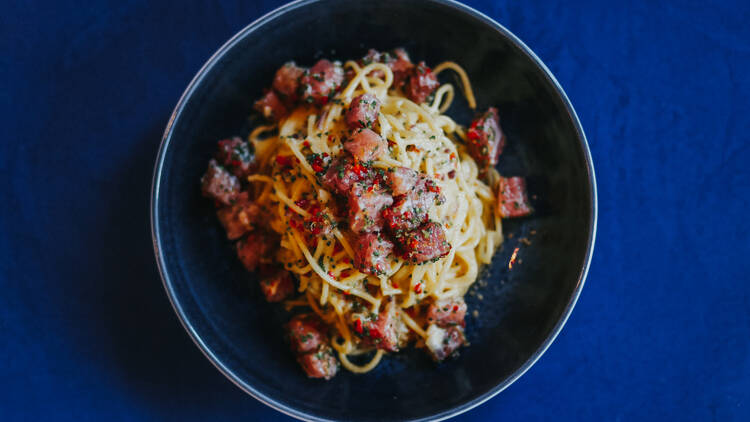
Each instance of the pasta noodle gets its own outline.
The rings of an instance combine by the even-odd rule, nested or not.
[[[391,68],[379,62],[364,66],[350,60],[343,66],[353,74],[346,86],[321,109],[302,104],[274,126],[258,126],[250,133],[249,140],[255,148],[259,170],[247,179],[252,185],[252,201],[271,211],[269,227],[281,237],[280,247],[274,258],[299,280],[298,292],[303,296],[285,302],[288,308],[308,307],[335,331],[332,344],[343,366],[353,372],[362,373],[374,369],[385,352],[361,340],[350,331],[348,316],[360,305],[376,313],[384,303],[393,301],[398,307],[398,316],[422,343],[427,339],[427,323],[421,313],[412,310],[438,300],[462,297],[476,280],[480,265],[488,263],[503,240],[501,222],[496,209],[497,201],[490,186],[479,178],[480,170],[464,145],[453,140],[466,139],[465,129],[444,114],[454,100],[454,87],[444,83],[435,93],[431,103],[415,104],[399,88],[393,88],[394,74]],[[380,110],[372,129],[389,142],[388,153],[373,162],[373,168],[407,167],[435,179],[445,201],[429,210],[430,220],[441,223],[445,229],[445,237],[451,248],[446,257],[416,266],[397,256],[389,256],[385,272],[378,276],[361,272],[352,264],[355,253],[347,227],[339,226],[329,235],[310,239],[289,224],[292,216],[309,217],[309,213],[298,203],[311,197],[322,204],[330,204],[333,196],[318,181],[307,149],[316,154],[339,154],[346,130],[345,111],[352,99],[367,92],[380,101]],[[450,68],[460,76],[463,92],[471,108],[477,106],[466,72],[454,62],[446,62],[435,67],[435,74]],[[374,352],[370,360],[362,365],[352,361],[353,357]],[[276,161],[277,156],[290,157],[291,165],[282,170]],[[498,176],[490,169],[489,181]]]

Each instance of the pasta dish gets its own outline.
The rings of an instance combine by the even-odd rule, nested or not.
[[[202,192],[217,205],[217,215],[244,266],[259,275],[261,291],[269,302],[280,302],[293,315],[285,328],[292,350],[308,377],[331,379],[341,366],[357,374],[371,371],[386,354],[396,352],[411,344],[424,349],[437,362],[454,355],[466,342],[464,334],[466,307],[463,297],[503,241],[502,218],[527,216],[531,211],[523,177],[502,177],[494,167],[506,142],[495,107],[479,114],[467,128],[444,114],[456,96],[454,85],[438,82],[437,75],[449,71],[459,76],[461,92],[472,110],[477,106],[466,72],[454,62],[444,62],[431,69],[423,62],[413,63],[402,48],[388,52],[369,51],[364,58],[340,63],[322,59],[308,69],[289,62],[276,71],[271,87],[254,105],[266,123],[256,126],[246,138],[222,139],[202,181]]]

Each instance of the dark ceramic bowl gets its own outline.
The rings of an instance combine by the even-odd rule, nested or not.
[[[581,291],[592,254],[596,223],[596,190],[592,163],[582,128],[565,93],[536,55],[505,28],[478,12],[455,2],[438,0],[381,0],[374,2],[325,0],[295,2],[269,13],[241,31],[213,55],[186,89],[166,129],[154,171],[152,199],[152,225],[155,253],[167,293],[183,325],[203,353],[227,377],[250,395],[282,412],[301,419],[375,421],[441,419],[461,413],[489,399],[521,376],[543,353],[563,327]],[[498,166],[502,174],[527,176],[535,210],[533,217],[505,222],[506,241],[468,298],[470,309],[478,310],[478,318],[469,315],[466,329],[471,346],[463,349],[459,358],[435,366],[421,351],[409,351],[388,357],[371,373],[359,376],[343,370],[330,382],[306,378],[283,341],[282,325],[288,317],[279,306],[266,305],[252,276],[242,268],[216,219],[211,203],[199,195],[199,180],[219,139],[247,131],[253,102],[269,84],[276,68],[289,59],[308,65],[321,56],[339,59],[362,57],[367,48],[386,49],[403,45],[414,59],[436,64],[447,59],[460,63],[470,75],[480,108],[497,105],[509,145]],[[468,123],[472,115],[459,95],[449,113],[459,122]],[[509,257],[519,247],[517,264],[509,271]],[[525,236],[532,245],[518,242]]]

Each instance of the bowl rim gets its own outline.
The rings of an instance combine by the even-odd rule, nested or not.
[[[151,236],[158,269],[169,300],[181,324],[200,351],[226,378],[249,395],[275,410],[297,419],[312,421],[331,421],[329,419],[307,413],[282,403],[262,393],[240,378],[219,359],[195,330],[185,313],[176,295],[169,275],[166,270],[166,264],[161,243],[158,206],[162,171],[167,149],[170,144],[174,128],[188,100],[204,78],[218,61],[244,37],[258,28],[289,11],[327,0],[294,0],[263,15],[240,30],[227,41],[203,64],[182,94],[169,119],[160,143],[152,177],[150,208]],[[587,277],[594,250],[598,216],[598,205],[597,188],[594,167],[587,139],[577,115],[567,95],[550,70],[532,50],[508,29],[483,13],[454,0],[419,0],[424,2],[447,6],[457,13],[463,13],[477,19],[496,32],[503,36],[538,66],[561,100],[573,125],[587,165],[588,185],[591,202],[587,248],[576,286],[559,319],[547,337],[532,355],[508,377],[484,393],[450,409],[408,420],[413,421],[439,421],[453,417],[479,406],[506,389],[531,368],[541,357],[560,333],[576,304]]]

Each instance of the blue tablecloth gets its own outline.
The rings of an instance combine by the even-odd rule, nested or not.
[[[565,329],[540,361],[507,391],[456,420],[750,420],[750,240],[748,210],[750,195],[750,3],[730,0],[706,7],[703,1],[663,2],[473,1],[469,3],[497,20],[523,39],[549,66],[571,98],[589,138],[598,178],[600,215],[597,244],[587,284]],[[159,2],[121,1],[71,4],[55,1],[5,2],[0,20],[0,176],[0,420],[181,420],[287,420],[234,387],[197,350],[179,324],[162,289],[152,254],[148,216],[149,188],[155,154],[169,114],[189,80],[218,46],[255,18],[279,5],[281,1]]]

